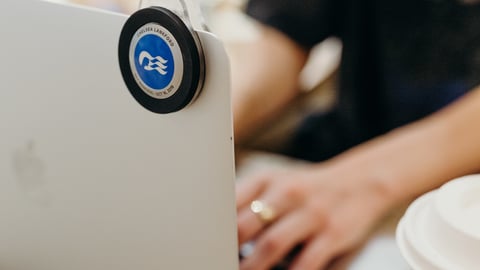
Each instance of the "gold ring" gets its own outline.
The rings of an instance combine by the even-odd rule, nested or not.
[[[269,224],[270,223],[276,218],[276,214],[272,207],[268,206],[267,204],[260,200],[255,200],[251,202],[250,207],[251,211],[265,224]]]

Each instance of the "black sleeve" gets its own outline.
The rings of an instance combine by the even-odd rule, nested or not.
[[[259,21],[263,23],[279,30],[301,45],[308,48],[313,46],[328,37],[338,35],[338,20],[340,16],[339,8],[341,0],[249,0],[247,7],[247,14]]]

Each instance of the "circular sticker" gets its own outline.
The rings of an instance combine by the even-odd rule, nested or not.
[[[133,73],[135,81],[145,93],[154,98],[163,99],[170,97],[178,90],[183,74],[183,65],[182,54],[177,41],[168,30],[156,23],[148,23],[137,30],[131,42],[130,49],[130,67]]]
[[[125,84],[135,100],[145,108],[156,113],[170,113],[178,111],[192,103],[202,89],[205,75],[204,56],[199,37],[196,32],[188,27],[183,20],[170,10],[160,7],[149,7],[136,12],[126,21],[120,36],[118,53],[120,68]]]

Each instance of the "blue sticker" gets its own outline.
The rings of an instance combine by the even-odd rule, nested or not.
[[[175,65],[172,52],[168,43],[159,36],[153,34],[149,34],[142,37],[138,42],[135,48],[134,56],[136,69],[140,78],[146,86],[150,87],[153,91],[162,91],[171,83],[174,76]]]

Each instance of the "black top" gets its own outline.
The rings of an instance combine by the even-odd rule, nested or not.
[[[301,127],[288,152],[294,156],[314,161],[324,160],[364,141],[434,112],[458,98],[480,83],[480,4],[467,5],[455,0],[403,0],[399,1],[377,0],[251,0],[247,8],[247,13],[260,21],[281,31],[306,48],[310,47],[330,36],[336,36],[342,40],[343,48],[339,80],[339,97],[335,109],[326,115],[310,115]]]

